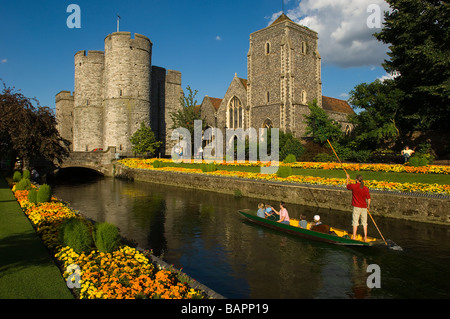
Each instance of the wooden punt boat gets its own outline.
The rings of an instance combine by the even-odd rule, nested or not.
[[[365,243],[361,235],[357,235],[357,239],[351,239],[352,234],[344,230],[331,227],[325,232],[310,230],[310,223],[308,223],[307,229],[305,229],[298,227],[300,221],[295,219],[290,219],[290,225],[284,224],[271,220],[256,216],[256,211],[245,209],[238,212],[253,223],[260,225],[279,231],[293,235],[314,240],[338,245],[359,246],[367,246],[382,245],[384,242],[372,237],[368,237]]]

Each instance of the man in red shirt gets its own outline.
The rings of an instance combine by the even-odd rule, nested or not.
[[[370,206],[371,199],[369,190],[364,184],[362,175],[356,175],[356,184],[350,184],[350,177],[347,173],[347,189],[352,190],[352,200],[353,212],[352,217],[353,235],[352,239],[356,239],[357,228],[359,225],[359,220],[361,216],[361,224],[363,225],[364,233],[364,241],[367,241],[367,211]]]

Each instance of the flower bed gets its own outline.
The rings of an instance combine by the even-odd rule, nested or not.
[[[197,289],[190,288],[187,282],[180,280],[179,272],[171,269],[165,269],[156,264],[151,262],[151,256],[126,245],[121,245],[119,249],[111,253],[103,253],[94,248],[90,251],[77,254],[71,247],[59,245],[58,234],[59,227],[64,220],[70,218],[83,218],[80,214],[54,198],[49,202],[36,205],[28,201],[28,191],[15,191],[13,186],[14,195],[45,244],[54,255],[63,273],[64,278],[75,283],[77,275],[80,288],[74,288],[73,293],[81,299],[91,299],[95,298],[112,299],[145,298],[178,299],[188,299],[207,298],[203,292]],[[68,267],[75,264],[76,268]]]
[[[218,170],[211,172],[204,172],[200,169],[196,169],[177,167],[170,167],[154,168],[152,164],[156,159],[122,159],[119,162],[126,166],[131,168],[179,172],[194,174],[203,174],[263,180],[288,182],[306,184],[316,184],[338,186],[344,187],[346,180],[342,178],[331,178],[295,175],[284,178],[279,177],[275,174],[264,174],[248,172]],[[431,184],[423,183],[405,183],[368,180],[364,184],[372,189],[405,192],[409,192],[428,193],[450,195],[450,185]],[[344,164],[345,169],[350,171],[357,170],[388,171],[394,171],[399,172],[400,168],[397,166],[407,167],[402,165],[368,164]],[[291,164],[281,164],[295,167],[325,169],[342,169],[341,164],[331,163],[293,163]],[[428,173],[448,174],[448,168],[439,166],[439,170],[434,168],[430,169]],[[256,165],[256,163],[244,163],[245,166]],[[173,162],[169,159],[165,159],[164,162]],[[241,165],[236,163],[232,165]]]

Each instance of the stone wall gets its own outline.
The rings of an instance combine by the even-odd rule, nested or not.
[[[73,149],[73,117],[74,101],[74,97],[70,91],[61,91],[56,95],[55,99],[56,113],[55,111],[56,117],[57,129],[61,137],[67,140],[71,143],[70,148],[71,152]]]
[[[231,194],[238,190],[246,197],[258,198],[275,203],[281,200],[291,203],[336,210],[351,211],[351,192],[343,188],[308,185],[296,185],[288,183],[250,180],[246,179],[171,172],[148,170],[131,169],[116,162],[115,167],[116,177],[198,189],[222,193]],[[450,214],[448,210],[450,198],[439,197],[403,195],[387,192],[371,191],[372,205],[371,214],[381,216],[423,222],[450,225]]]

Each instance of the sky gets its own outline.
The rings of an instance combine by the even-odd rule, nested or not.
[[[26,96],[37,99],[42,106],[55,107],[55,95],[62,90],[74,91],[74,54],[81,50],[104,50],[104,37],[117,30],[117,15],[120,15],[120,31],[143,34],[153,42],[152,65],[182,72],[182,88],[189,86],[198,92],[196,99],[200,104],[205,95],[222,99],[235,74],[242,78],[247,78],[247,54],[249,47],[249,37],[251,33],[266,27],[284,11],[293,21],[316,31],[319,37],[319,50],[322,60],[322,95],[347,100],[351,90],[358,84],[388,77],[381,65],[387,57],[388,47],[374,38],[372,34],[381,30],[383,20],[382,11],[390,9],[384,0],[168,0],[90,0],[54,0],[40,1],[20,0],[12,1],[0,0],[0,78],[8,87],[14,87]],[[72,4],[77,4],[80,10],[79,28],[70,28],[74,11],[67,7]]]

